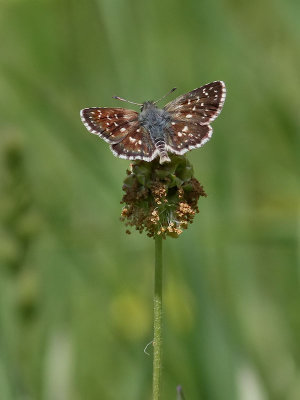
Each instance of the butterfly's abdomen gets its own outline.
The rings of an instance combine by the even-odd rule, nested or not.
[[[139,116],[139,121],[142,126],[150,133],[150,137],[158,152],[160,156],[160,163],[170,161],[166,150],[165,137],[165,133],[171,122],[170,116],[168,112],[162,109],[158,109],[153,103],[149,102],[144,104],[142,111]]]

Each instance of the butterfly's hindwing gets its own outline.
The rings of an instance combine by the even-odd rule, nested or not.
[[[192,91],[177,98],[166,105],[164,109],[169,112],[174,120],[184,121],[187,122],[192,120],[200,124],[205,125],[210,123],[218,116],[222,109],[225,99],[226,93],[225,84],[221,81],[215,81]]]
[[[111,144],[111,149],[114,155],[118,157],[133,160],[138,159],[146,161],[150,161],[154,159],[158,153],[148,132],[137,122],[132,123],[128,130],[127,134],[122,140],[115,144]]]
[[[212,129],[210,125],[201,125],[193,122],[173,121],[166,136],[166,146],[168,151],[181,155],[188,151],[202,146],[211,138],[212,134]]]
[[[137,121],[138,113],[132,110],[128,110],[123,108],[105,108],[94,107],[81,110],[81,119],[86,127],[90,132],[99,136],[107,142],[111,144],[117,143],[125,137],[133,124]]]

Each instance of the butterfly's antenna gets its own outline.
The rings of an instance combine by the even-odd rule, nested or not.
[[[159,102],[170,94],[176,90],[176,88],[172,88],[169,92],[159,99],[154,102],[154,104],[158,103]]]
[[[114,99],[118,99],[118,100],[126,102],[137,105],[142,106],[142,104],[140,103],[133,102],[122,98],[117,96],[113,96]]]

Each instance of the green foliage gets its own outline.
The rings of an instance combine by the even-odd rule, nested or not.
[[[299,2],[234,2],[105,0],[83,1],[67,0],[1,0],[0,5],[1,58],[0,65],[0,164],[0,398],[4,400],[30,399],[83,400],[151,399],[152,358],[144,354],[143,349],[152,339],[153,241],[136,233],[127,237],[119,218],[121,210],[122,181],[129,162],[115,158],[105,142],[88,133],[80,121],[79,109],[90,106],[123,106],[110,96],[119,95],[139,102],[157,98],[176,85],[179,95],[218,78],[226,82],[228,94],[221,116],[213,123],[214,133],[211,142],[187,155],[194,167],[194,175],[204,186],[209,198],[200,202],[200,212],[191,227],[176,241],[169,239],[165,242],[164,365],[163,399],[176,399],[176,386],[182,385],[185,399],[226,400],[247,400],[251,391],[255,400],[300,399],[299,372],[300,351],[299,284],[299,130]]]

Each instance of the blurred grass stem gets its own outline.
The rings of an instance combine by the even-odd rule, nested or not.
[[[162,236],[156,234],[155,241],[155,271],[154,294],[154,341],[153,343],[154,347],[153,368],[153,400],[159,400],[161,397],[161,369],[162,347]]]

